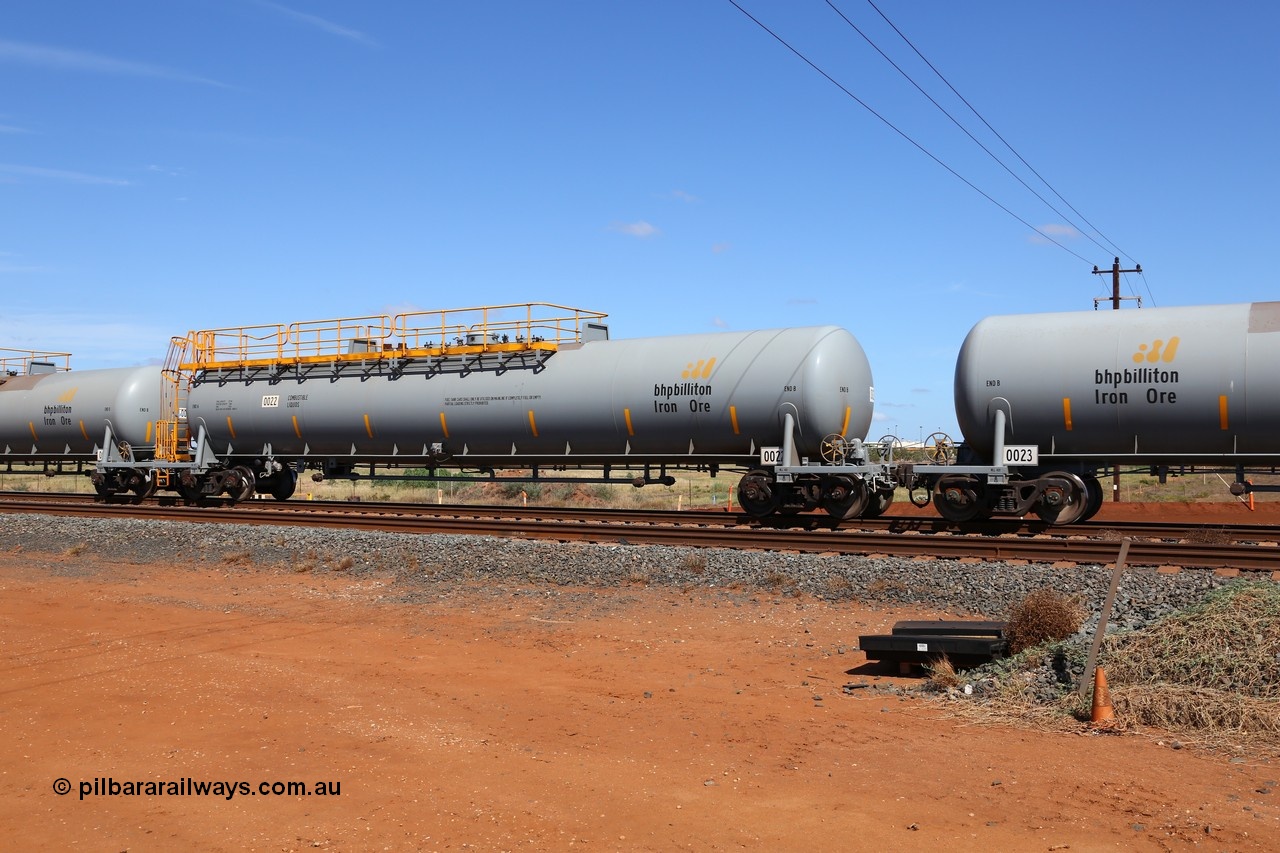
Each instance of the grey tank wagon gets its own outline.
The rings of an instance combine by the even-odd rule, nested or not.
[[[876,503],[862,499],[862,480],[845,475],[807,474],[779,484],[761,461],[788,436],[789,452],[816,457],[833,434],[860,443],[870,426],[874,396],[870,366],[858,341],[842,327],[824,326],[612,340],[602,314],[540,303],[194,332],[174,340],[163,371],[165,387],[152,463],[157,484],[194,501],[218,495],[240,500],[259,492],[287,499],[307,469],[317,478],[359,476],[357,466],[367,466],[372,476],[397,476],[396,469],[424,469],[428,479],[449,479],[456,472],[526,472],[526,479],[555,480],[554,472],[589,468],[606,481],[671,484],[670,470],[743,471],[738,498],[755,515],[819,507],[844,518]],[[109,472],[125,464],[108,450],[101,468]]]

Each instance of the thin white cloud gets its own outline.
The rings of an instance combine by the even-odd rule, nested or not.
[[[156,78],[228,88],[224,83],[166,67],[116,58],[89,52],[0,39],[0,61],[8,62],[55,70]]]
[[[49,272],[49,268],[43,267],[36,265],[25,265],[7,262],[0,260],[0,276],[18,274],[35,274]]]
[[[173,330],[161,329],[133,319],[90,315],[7,312],[0,319],[0,345],[12,348],[72,353],[71,365],[73,369],[128,366],[138,364],[161,363]]]
[[[675,189],[670,194],[671,198],[689,203],[697,203],[702,200],[698,197],[681,189]]]
[[[1072,226],[1060,224],[1047,224],[1038,226],[1038,233],[1030,234],[1028,239],[1031,243],[1041,245],[1053,245],[1053,239],[1061,240],[1075,240],[1083,236],[1079,230]]]
[[[720,254],[728,251],[731,247],[731,243],[727,242],[717,242],[710,247],[713,254]]]
[[[126,180],[89,174],[75,171],[13,164],[0,163],[0,174],[6,174],[39,179],[84,184],[118,186],[127,186],[131,183]]]
[[[176,131],[172,134],[178,138],[259,150],[279,150],[297,145],[300,140],[288,137],[280,137],[258,136],[227,131]]]
[[[0,124],[0,133],[9,134],[21,134],[32,133],[29,129],[13,125]]]
[[[299,22],[332,35],[372,47],[380,47],[379,43],[372,37],[358,30],[340,25],[322,17],[302,12],[268,0],[257,0],[259,5],[277,12]]]
[[[609,230],[643,239],[655,236],[660,233],[660,229],[645,221],[638,221],[631,223],[625,223],[617,222],[613,223],[609,226]]]

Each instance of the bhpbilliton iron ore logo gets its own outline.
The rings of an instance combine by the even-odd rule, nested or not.
[[[1166,342],[1162,339],[1156,339],[1149,345],[1145,343],[1139,344],[1137,351],[1133,354],[1132,359],[1134,363],[1170,363],[1174,361],[1180,341],[1180,337],[1174,336]]]
[[[704,359],[700,359],[696,363],[692,362],[688,363],[681,374],[681,378],[686,380],[701,379],[709,379],[713,371],[717,358],[713,357],[708,360]]]

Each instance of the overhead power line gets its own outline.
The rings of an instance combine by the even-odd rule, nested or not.
[[[993,152],[888,55],[876,42],[861,29],[830,0],[824,0],[831,9],[905,79],[944,115],[975,144],[1019,183],[1059,217],[1105,252],[1115,251],[1115,246],[1105,246],[1058,209]],[[988,128],[1051,190],[1053,189],[991,126],[951,85],[947,80],[881,12],[886,21],[933,71]],[[1058,195],[1087,225],[1089,221],[1079,214],[1062,196]],[[872,2],[872,7],[879,11]]]
[[[966,185],[1017,221],[1040,236],[1087,264],[1092,263],[1087,259],[1018,215],[962,175],[874,109],[791,44],[751,14],[734,0],[727,0],[740,12],[845,94],[896,133],[932,160]]]
[[[1091,229],[1110,245],[1111,249],[1122,256],[1133,260],[1128,254],[1118,247],[1118,245],[1108,237],[1095,226],[1082,214],[1060,193],[1017,151],[984,117],[950,82],[930,61],[914,44],[885,14],[875,3],[874,0],[867,0],[868,3],[880,16],[916,54],[951,91],[960,101],[964,103],[967,108],[992,132],[1009,151],[1013,153],[1023,165],[1053,193],[1064,204],[1069,208]],[[830,0],[825,0],[838,14],[848,22],[848,18],[837,8],[834,5]],[[1045,204],[1065,219],[1068,218],[1059,212],[1045,200]],[[877,51],[880,51],[882,56],[897,68],[899,67],[887,58],[881,50],[876,46]],[[1093,242],[1101,248],[1106,248],[1091,237],[1090,238]],[[1040,195],[1033,190],[1031,190],[1039,199],[1044,200]],[[932,97],[928,98],[937,106],[937,102]],[[993,155],[990,155],[1003,165],[1005,164]],[[982,147],[984,151],[987,151],[986,147],[978,143]],[[868,38],[858,30],[859,34],[866,38]],[[950,114],[943,110],[943,112],[951,118]],[[1082,233],[1086,233],[1081,229],[1077,228]],[[915,85],[915,81],[910,81]],[[969,137],[973,138],[971,133]],[[853,26],[851,22],[849,26]],[[1023,186],[1026,186],[1025,181]],[[920,88],[917,84],[918,90]],[[871,44],[875,47],[874,43]],[[1006,170],[1009,168],[1006,166]],[[955,121],[954,117],[952,120]],[[968,133],[967,129],[965,132]],[[976,138],[974,141],[977,142]],[[1029,190],[1032,188],[1028,187]]]

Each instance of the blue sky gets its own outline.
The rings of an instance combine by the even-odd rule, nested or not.
[[[726,0],[585,0],[351,3],[334,0],[52,0],[8,4],[0,34],[0,346],[72,351],[79,369],[158,360],[170,336],[194,329],[541,300],[608,312],[615,338],[837,322],[862,340],[877,379],[875,434],[955,431],[951,389],[955,353],[971,325],[988,314],[1090,309],[1110,279],[1089,274],[1117,254],[1146,273],[1125,278],[1124,291],[1161,306],[1274,299],[1280,109],[1280,8],[1269,2],[876,2],[878,7],[1082,217],[1061,203],[947,90],[866,0],[832,2],[994,152],[1067,215],[1061,217],[1012,179],[897,72],[823,0],[738,0],[739,4],[944,164],[1067,249],[1047,241],[949,172],[798,58]],[[1079,232],[1086,219],[1105,235],[1100,247]]]

